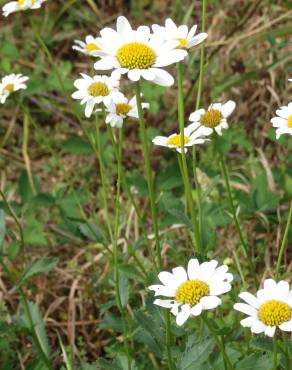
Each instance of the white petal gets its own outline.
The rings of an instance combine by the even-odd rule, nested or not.
[[[137,28],[136,35],[136,42],[147,43],[150,37],[150,31],[149,27],[145,26],[141,26]]]
[[[281,280],[283,281],[278,282],[277,287],[277,295],[280,299],[284,299],[288,297],[289,291],[289,286],[288,282]]]
[[[266,336],[273,337],[275,333],[276,329],[276,327],[274,326],[270,327],[272,326],[267,326],[265,330],[265,334]]]
[[[192,26],[188,34],[188,39],[189,39],[193,38],[195,34],[197,29],[197,25],[193,25],[195,26]]]
[[[212,276],[215,271],[216,268],[218,264],[219,263],[215,260],[211,260],[213,261],[208,261],[201,264],[200,267],[199,279],[208,282],[208,279]]]
[[[255,320],[251,328],[251,332],[257,334],[264,332],[265,332],[266,327],[267,326],[260,321],[259,320]]]
[[[155,77],[153,80],[153,82],[157,83],[158,85],[165,86],[170,86],[174,84],[174,80],[172,76],[166,71],[162,69],[156,68],[151,68],[151,70],[155,73]]]
[[[190,259],[188,265],[187,271],[188,277],[190,280],[194,280],[198,278],[199,272],[199,261],[196,259]]]
[[[253,295],[251,293],[247,292],[241,292],[239,295],[240,298],[242,299],[247,303],[255,308],[259,308],[260,304],[259,300]]]
[[[231,284],[226,282],[219,282],[221,281],[216,282],[212,281],[212,282],[210,285],[210,295],[220,295],[225,293],[231,290]]]
[[[181,308],[181,310],[176,317],[176,324],[180,326],[184,324],[185,322],[189,317],[191,313],[191,311],[189,305],[183,305]]]
[[[179,49],[175,49],[168,53],[167,54],[158,56],[154,65],[154,67],[163,67],[168,66],[174,63],[176,63],[183,60],[187,55],[187,53],[185,50]]]
[[[291,331],[292,333],[292,320],[290,320],[290,321],[282,323],[280,326],[279,324],[279,328],[284,331],[289,331],[287,332]]]
[[[250,316],[240,321],[240,324],[244,327],[251,327],[253,324],[255,320],[254,317]]]
[[[155,299],[153,303],[159,306],[166,308],[172,308],[175,304],[176,303],[172,300],[167,300]]]
[[[191,308],[191,314],[194,316],[199,316],[201,313],[203,308],[202,305],[201,300],[199,303]]]
[[[216,307],[221,304],[221,299],[216,296],[205,296],[207,297],[202,297],[200,301],[201,301],[202,307],[202,308],[206,310],[215,308]]]
[[[117,20],[117,31],[120,35],[125,43],[128,43],[134,41],[134,33],[130,24],[127,19],[123,16],[119,16]]]
[[[174,297],[175,295],[175,290],[173,287],[161,285],[153,285],[148,287],[150,290],[154,290],[155,292],[155,296],[159,296]]]
[[[131,80],[135,82],[139,80],[141,76],[141,74],[139,70],[137,69],[132,69],[134,70],[129,70],[128,74],[128,78]]]
[[[221,110],[222,115],[226,118],[230,116],[234,110],[236,106],[236,103],[233,101],[229,100],[229,101],[222,105]]]
[[[201,114],[202,116],[205,112],[205,109],[200,109],[198,110],[194,111],[196,112],[191,113],[189,117],[189,121],[196,122],[198,122],[200,120]]]
[[[94,107],[95,104],[93,99],[91,99],[87,102],[85,110],[85,115],[88,119],[90,117],[93,111]]]
[[[169,272],[165,271],[163,271],[158,274],[158,277],[162,284],[166,285],[171,285],[175,284],[175,280],[176,282],[174,275]]]
[[[103,57],[98,61],[94,64],[94,69],[99,70],[109,70],[114,68],[119,67],[119,63],[117,61],[115,57],[111,56],[106,56],[104,57]]]
[[[208,34],[206,33],[201,33],[196,36],[192,38],[188,44],[188,48],[190,48],[199,44],[203,42],[208,36]]]
[[[250,316],[257,317],[257,310],[253,307],[247,304],[243,303],[237,303],[234,305],[234,309],[241,312],[246,314]]]
[[[174,277],[178,283],[179,284],[188,280],[187,274],[184,268],[180,266],[178,267],[172,269],[172,270]]]

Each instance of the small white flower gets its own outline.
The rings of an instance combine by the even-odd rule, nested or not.
[[[288,81],[292,82],[292,79],[288,79]]]
[[[91,77],[85,74],[81,73],[82,78],[75,81],[74,85],[78,90],[72,94],[72,98],[75,99],[81,100],[81,105],[86,104],[85,111],[85,115],[88,119],[90,117],[94,109],[95,105],[110,100],[113,92],[118,91],[119,83],[119,79],[113,76],[97,75]]]
[[[283,106],[279,108],[281,109],[276,110],[276,113],[278,117],[275,117],[271,119],[271,123],[273,124],[273,127],[276,127],[276,138],[279,139],[279,137],[283,134],[288,134],[292,135],[292,102],[287,105],[289,106]]]
[[[41,7],[42,3],[46,1],[47,0],[20,0],[16,1],[12,1],[6,4],[2,7],[3,15],[4,16],[6,17],[12,13],[29,9],[38,9]]]
[[[189,49],[201,43],[208,37],[207,33],[200,33],[195,36],[196,31],[197,29],[197,25],[194,25],[189,31],[187,26],[185,25],[176,26],[172,19],[168,18],[165,22],[165,26],[163,27],[156,24],[152,26],[153,32],[166,40],[174,40],[178,42],[177,47],[179,49]]]
[[[234,110],[236,106],[235,102],[230,100],[224,104],[218,103],[214,103],[210,105],[207,111],[204,109],[200,109],[192,113],[189,118],[190,121],[195,123],[198,127],[202,127],[204,128],[203,132],[206,132],[206,135],[209,135],[210,129],[215,130],[217,134],[222,135],[222,129],[227,129],[228,127],[227,118],[231,115]]]
[[[94,38],[93,36],[89,35],[85,37],[85,43],[84,41],[76,40],[74,41],[76,45],[73,45],[73,49],[78,51],[86,55],[93,56],[95,57],[99,55],[96,53],[101,51],[101,49],[99,45],[99,39],[101,38]]]
[[[111,99],[105,102],[106,112],[108,113],[106,117],[106,123],[111,125],[112,127],[119,128],[123,127],[123,122],[126,117],[130,117],[138,119],[138,112],[136,98],[135,96],[129,101],[122,92],[112,93]],[[149,108],[149,103],[142,103],[142,108]]]
[[[227,272],[229,266],[223,265],[217,268],[218,262],[214,260],[200,264],[197,259],[191,259],[188,264],[187,272],[183,267],[177,267],[172,269],[172,273],[164,271],[159,273],[158,277],[163,285],[152,285],[148,289],[155,291],[155,296],[164,296],[172,299],[163,300],[161,299],[155,299],[154,304],[171,309],[171,313],[176,316],[176,323],[181,326],[191,316],[199,316],[203,310],[207,310],[212,309],[221,304],[221,300],[218,296],[231,290],[231,282],[233,279],[233,275]]]
[[[191,124],[184,129],[184,152],[187,153],[187,148],[197,144],[203,144],[206,139],[204,138],[212,133],[212,129],[209,129],[209,133],[203,128],[199,127],[195,124]],[[167,137],[163,136],[157,136],[151,141],[156,145],[167,147],[172,149],[176,149],[180,153],[182,152],[181,147],[181,133],[176,133]]]
[[[266,279],[264,282],[264,288],[257,291],[256,296],[248,292],[243,292],[239,294],[239,297],[247,303],[236,303],[233,308],[249,316],[240,322],[243,327],[250,327],[253,334],[265,333],[266,336],[273,337],[277,327],[281,330],[292,332],[292,291],[289,291],[289,284],[285,281],[281,281],[277,283],[272,279]]]
[[[117,31],[110,28],[105,28],[100,31],[101,36],[100,45],[102,51],[98,55],[102,58],[93,66],[97,70],[108,70],[115,69],[115,73],[120,74],[127,74],[128,78],[133,81],[137,81],[143,78],[147,80],[163,86],[171,86],[174,82],[173,77],[166,71],[161,68],[183,60],[187,53],[184,49],[176,49],[177,41],[170,41],[166,42],[163,38],[158,35],[151,35],[149,27],[145,26],[140,26],[137,30],[133,30],[127,19],[121,15],[117,20]]]
[[[25,83],[23,83],[29,79],[28,77],[21,74],[11,74],[2,78],[0,82],[0,103],[4,104],[7,98],[14,92],[22,89],[26,89],[27,87]]]

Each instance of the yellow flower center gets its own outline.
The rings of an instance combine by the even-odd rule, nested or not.
[[[181,135],[179,134],[177,134],[173,136],[168,139],[167,144],[170,145],[176,146],[177,148],[181,147]],[[189,143],[190,140],[188,136],[184,135],[184,145],[188,143]]]
[[[14,84],[10,83],[11,84],[7,84],[4,88],[4,91],[5,89],[8,93],[12,93],[14,90]]]
[[[151,67],[155,63],[156,57],[154,50],[147,45],[143,43],[137,42],[131,42],[133,43],[128,43],[119,48],[116,56],[120,64],[123,68],[136,69],[147,69]]]
[[[91,51],[97,51],[101,49],[97,46],[97,45],[93,43],[88,43],[90,44],[86,44],[84,48],[85,50],[90,52]]]
[[[209,285],[206,283],[200,280],[189,280],[184,282],[178,287],[176,291],[175,300],[180,303],[187,304],[195,305],[199,302],[202,297],[209,295],[210,290],[209,289]]]
[[[285,322],[289,321],[290,320],[292,315],[292,311],[291,307],[287,304],[283,302],[275,300],[270,300],[265,303],[261,305],[258,311],[258,316],[261,321],[266,325],[271,326],[278,326]]]
[[[117,104],[116,105],[116,113],[120,115],[125,115],[129,112],[131,108],[129,104],[125,103],[119,103]]]
[[[187,44],[188,44],[188,40],[185,38],[178,38],[175,40],[179,41],[179,45],[176,47],[182,49],[186,48]]]
[[[93,82],[88,88],[88,92],[91,96],[96,97],[101,96],[105,96],[109,95],[109,90],[106,84],[102,82]]]
[[[288,128],[291,128],[292,130],[292,115],[289,115],[288,118]]]
[[[211,128],[215,128],[220,122],[224,117],[220,111],[216,109],[210,109],[203,114],[200,119],[200,123],[205,126]]]

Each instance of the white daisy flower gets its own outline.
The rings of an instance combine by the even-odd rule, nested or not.
[[[276,138],[279,139],[279,137],[283,134],[288,134],[292,135],[292,102],[287,105],[289,106],[283,106],[279,108],[281,109],[276,110],[276,113],[278,117],[275,117],[271,119],[271,123],[273,124],[273,127],[276,127]]]
[[[218,103],[214,103],[210,105],[207,111],[204,109],[200,109],[192,113],[189,118],[190,121],[195,123],[197,127],[204,127],[208,136],[210,128],[218,133],[216,134],[222,135],[222,129],[227,129],[228,127],[227,118],[231,115],[234,110],[236,106],[235,102],[230,100],[224,104]]]
[[[93,36],[89,35],[85,37],[85,43],[84,41],[76,40],[74,41],[76,45],[73,45],[72,48],[86,55],[93,56],[95,57],[98,56],[97,52],[101,51],[101,49],[99,45],[99,39],[101,38],[94,38]]]
[[[46,1],[47,0],[20,0],[16,1],[12,1],[6,4],[2,7],[3,15],[4,16],[6,17],[12,13],[29,9],[38,9],[41,7],[42,3]]]
[[[187,53],[185,50],[180,50],[176,49],[177,41],[166,41],[158,35],[151,35],[149,27],[145,26],[140,26],[137,30],[133,30],[127,19],[121,15],[117,20],[117,31],[110,28],[104,28],[100,33],[101,35],[100,46],[102,50],[98,55],[102,58],[93,66],[97,70],[104,70],[115,69],[118,74],[127,74],[129,79],[136,82],[142,78],[163,86],[171,86],[174,82],[173,77],[166,71],[161,68],[183,60]]]
[[[156,24],[152,26],[153,32],[166,40],[174,40],[178,42],[177,47],[179,49],[189,49],[201,43],[208,37],[208,33],[200,33],[195,36],[196,31],[197,29],[197,25],[195,25],[189,30],[187,26],[185,25],[176,26],[176,25],[172,19],[168,18],[165,22],[165,26],[163,27]]]
[[[177,267],[172,269],[172,273],[164,271],[159,273],[158,277],[163,285],[152,285],[148,289],[155,291],[155,296],[163,296],[171,298],[166,300],[156,299],[153,303],[159,306],[171,309],[171,313],[176,316],[176,324],[183,325],[186,320],[191,316],[199,316],[203,310],[207,310],[212,309],[221,304],[221,300],[218,296],[231,290],[231,286],[230,282],[234,279],[232,273],[227,273],[228,269],[228,265],[222,265],[217,268],[218,262],[214,260],[200,264],[197,259],[191,259],[188,264],[187,272],[183,267]]]
[[[281,281],[277,283],[272,279],[266,279],[264,282],[264,288],[257,291],[256,296],[248,292],[243,292],[239,294],[239,297],[247,303],[236,303],[233,308],[249,316],[240,322],[243,327],[251,327],[251,332],[256,334],[265,333],[266,336],[273,337],[277,327],[281,330],[292,332],[292,291],[289,291],[289,284],[285,281]]]
[[[0,82],[0,104],[4,104],[7,98],[14,92],[22,89],[26,89],[27,87],[25,83],[29,78],[28,77],[21,74],[11,74],[2,78]]]
[[[112,127],[119,128],[123,127],[123,122],[126,117],[130,117],[138,119],[139,118],[138,113],[136,98],[135,96],[129,101],[125,95],[120,92],[112,94],[111,99],[105,102],[106,112],[108,113],[106,117],[106,123],[111,125]],[[142,108],[149,108],[149,103],[142,103]]]
[[[184,152],[187,153],[187,148],[197,144],[203,144],[206,139],[204,138],[212,133],[212,129],[209,129],[209,132],[204,128],[199,127],[195,124],[191,124],[184,129]],[[180,153],[182,152],[181,147],[181,133],[176,133],[167,137],[163,136],[157,136],[151,141],[156,145],[167,147],[172,149],[176,149]]]
[[[88,119],[90,117],[94,109],[95,105],[100,103],[105,102],[110,99],[113,92],[118,91],[119,83],[119,78],[113,76],[97,75],[91,77],[85,74],[81,73],[82,78],[75,81],[74,85],[78,90],[71,95],[73,99],[81,100],[81,105],[86,104],[85,111],[85,115]]]

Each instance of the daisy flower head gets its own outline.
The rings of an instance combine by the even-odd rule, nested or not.
[[[231,282],[234,276],[228,272],[228,265],[222,265],[217,268],[218,262],[213,260],[200,264],[197,259],[191,259],[188,264],[187,271],[181,266],[172,269],[172,273],[164,271],[159,273],[158,277],[163,285],[152,285],[148,289],[155,291],[155,296],[163,296],[172,299],[155,299],[154,304],[165,308],[169,308],[174,316],[176,316],[176,323],[181,326],[191,316],[199,316],[203,310],[213,309],[221,304],[221,300],[218,296],[231,290]]]
[[[177,43],[177,49],[185,49],[187,50],[199,44],[205,40],[208,36],[208,34],[203,32],[195,35],[197,29],[197,25],[195,25],[189,30],[187,26],[185,25],[176,26],[176,25],[172,19],[168,18],[165,22],[165,26],[160,26],[156,24],[152,26],[153,32],[166,40],[175,40]]]
[[[248,292],[243,292],[239,294],[239,297],[247,303],[236,303],[233,308],[249,316],[240,322],[243,327],[251,327],[251,332],[256,334],[263,333],[267,336],[273,337],[277,327],[281,330],[292,332],[292,291],[289,291],[289,284],[285,281],[276,282],[272,279],[266,279],[263,285],[263,289],[258,290],[255,296]]]
[[[96,104],[105,103],[106,101],[111,99],[111,95],[118,90],[120,79],[114,76],[96,75],[91,77],[83,73],[81,73],[82,78],[75,81],[74,86],[78,89],[72,95],[73,99],[81,100],[81,105],[86,104],[85,111],[85,115],[88,119],[90,117],[93,111]]]
[[[234,110],[236,106],[235,102],[230,100],[223,104],[219,103],[214,103],[209,106],[208,110],[202,109],[197,110],[190,115],[189,120],[197,125],[197,127],[203,127],[207,134],[210,132],[210,129],[215,130],[217,134],[222,135],[222,129],[227,129],[228,127],[227,118],[231,115]]]
[[[73,45],[71,49],[76,50],[86,55],[92,56],[94,57],[98,56],[98,52],[102,50],[101,49],[99,45],[99,38],[94,38],[93,36],[89,35],[87,35],[85,39],[85,43],[84,41],[76,40],[73,42],[77,45]]]
[[[14,92],[22,89],[26,89],[27,87],[25,83],[29,78],[28,77],[21,74],[11,74],[2,78],[0,82],[0,104],[4,104],[7,98]]]
[[[20,11],[24,11],[28,9],[38,9],[41,7],[42,3],[46,1],[47,0],[19,0],[15,1],[12,1],[5,4],[2,8],[3,16],[4,16],[6,17],[12,13]]]
[[[276,138],[279,139],[282,134],[288,134],[292,135],[292,102],[287,105],[289,106],[283,106],[279,108],[281,109],[276,110],[276,112],[277,116],[272,118],[271,122],[273,125],[273,127],[276,127]]]
[[[184,152],[187,153],[187,148],[197,144],[203,144],[206,140],[205,136],[212,134],[212,129],[206,130],[199,127],[195,124],[191,124],[184,129]],[[163,136],[157,136],[151,141],[156,145],[167,147],[172,149],[176,149],[180,153],[182,152],[181,137],[180,133],[176,133],[167,137]]]
[[[112,93],[111,99],[107,100],[105,104],[107,114],[105,122],[113,127],[117,128],[121,128],[123,126],[123,122],[126,117],[130,117],[138,119],[138,113],[136,97],[134,96],[130,101],[126,96],[120,92]],[[142,109],[150,108],[148,103],[142,103]]]
[[[166,41],[158,35],[151,35],[150,28],[146,26],[140,26],[134,31],[128,21],[125,17],[121,16],[117,19],[116,31],[108,27],[101,30],[101,35],[100,46],[103,51],[98,54],[102,58],[94,64],[95,70],[107,70],[114,69],[115,73],[126,74],[131,81],[137,81],[142,78],[162,86],[171,86],[174,82],[173,77],[166,71],[161,68],[183,60],[187,53],[184,49],[176,49],[177,41]]]

